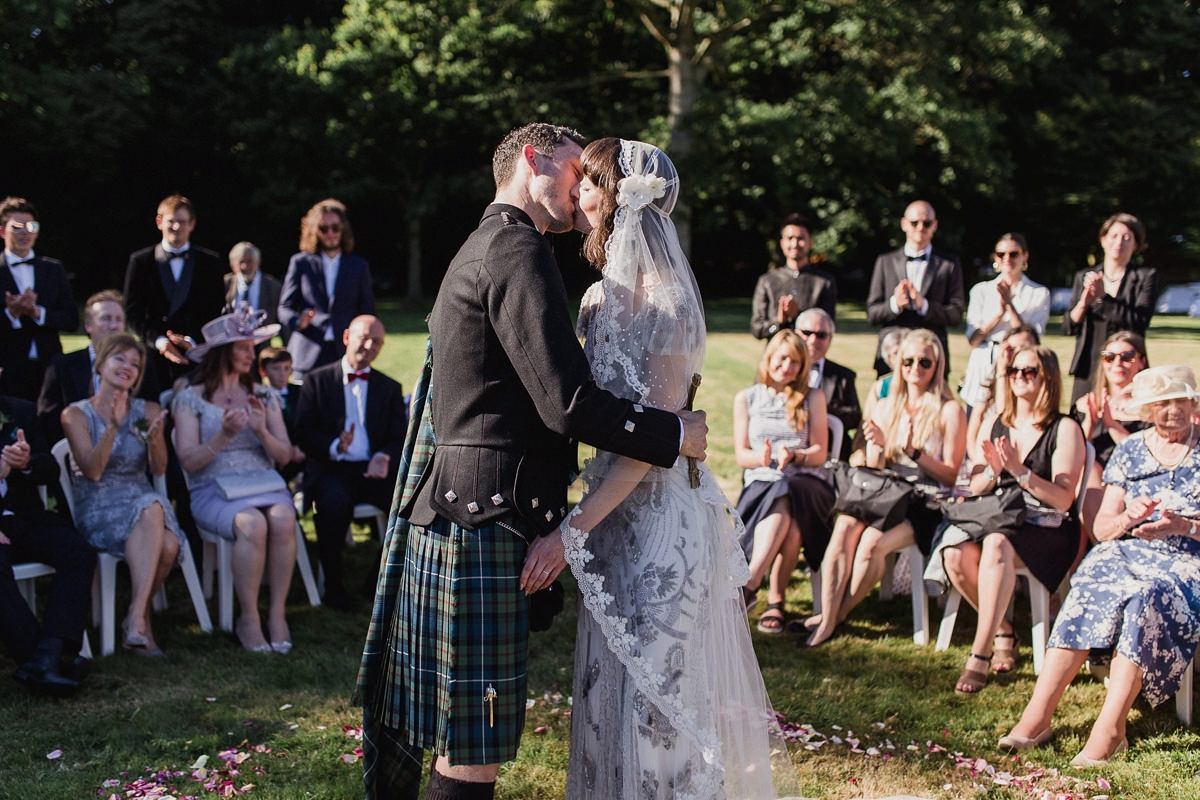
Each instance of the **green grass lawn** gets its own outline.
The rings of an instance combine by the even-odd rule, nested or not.
[[[195,623],[183,584],[176,574],[167,584],[171,607],[155,618],[156,637],[170,656],[164,661],[146,660],[123,650],[97,661],[83,693],[73,700],[36,699],[11,682],[0,698],[5,723],[0,734],[0,798],[143,797],[148,783],[171,784],[183,795],[209,796],[189,768],[203,755],[210,770],[224,766],[219,754],[245,758],[233,776],[220,772],[208,778],[218,788],[224,780],[258,798],[348,798],[361,796],[361,770],[354,757],[359,710],[349,705],[369,609],[348,615],[307,606],[298,580],[293,582],[290,620],[295,650],[286,657],[245,653],[230,634],[203,634]],[[1156,710],[1137,703],[1130,719],[1131,750],[1103,771],[1071,771],[1066,763],[1081,748],[1105,693],[1099,682],[1082,675],[1068,690],[1055,723],[1058,735],[1049,745],[1019,758],[1003,755],[994,744],[1015,722],[1035,683],[1028,646],[1015,674],[995,678],[978,697],[961,697],[952,692],[975,623],[972,611],[962,613],[951,650],[941,653],[912,644],[909,597],[882,602],[873,594],[851,617],[840,636],[815,651],[797,649],[792,637],[753,634],[771,699],[789,725],[801,726],[792,759],[805,797],[841,798],[909,794],[932,798],[1038,798],[1046,788],[1062,796],[1176,800],[1200,796],[1200,736],[1177,721],[1171,704]],[[575,612],[572,586],[566,610],[547,633],[533,635],[530,680],[531,710],[519,759],[502,770],[498,798],[562,798],[565,789]],[[719,302],[710,306],[708,352],[697,404],[710,412],[710,464],[733,498],[739,485],[731,443],[731,402],[735,391],[751,383],[762,345],[748,335],[749,302]],[[389,307],[382,312],[390,335],[377,366],[411,388],[424,350],[424,310]],[[858,371],[861,396],[870,386],[874,337],[861,307],[843,306],[831,357]],[[1197,320],[1157,318],[1149,344],[1152,363],[1200,364]],[[359,545],[347,551],[349,585],[371,583],[379,548],[366,529],[356,529]],[[789,591],[789,615],[811,610],[808,582],[797,576]],[[959,373],[966,363],[966,339],[953,335],[950,359]],[[1071,354],[1071,340],[1051,335],[1047,340],[1065,362]],[[1028,602],[1019,598],[1017,630],[1028,638]],[[117,608],[127,603],[128,584],[122,572]],[[82,337],[68,337],[67,350],[81,345]]]

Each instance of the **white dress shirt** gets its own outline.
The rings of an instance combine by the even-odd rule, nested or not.
[[[331,258],[322,252],[321,256],[324,272],[325,282],[329,304],[328,310],[332,309],[334,298],[334,291],[340,267],[340,252]],[[327,324],[324,334],[325,341],[333,341],[333,332],[331,324]]]
[[[32,261],[35,257],[35,252],[31,249],[24,258],[17,256],[7,249],[4,252],[5,262],[9,269],[19,293],[23,293],[27,289],[34,288],[34,270],[31,263],[16,263]],[[36,306],[37,313],[33,320],[39,326],[45,325],[46,311],[45,306]],[[14,317],[6,307],[5,314],[9,321],[12,328],[16,329],[21,327],[20,317]],[[28,355],[29,359],[34,360],[38,358],[36,343],[31,343],[30,350]]]
[[[906,246],[903,252],[906,259],[906,277],[920,292],[932,253],[932,246],[930,245],[920,252],[910,252]],[[923,297],[921,306],[914,309],[920,315],[925,316],[929,306],[927,298]],[[899,314],[900,310],[894,295],[889,300],[889,306],[893,314]]]
[[[369,438],[365,423],[365,413],[368,389],[368,381],[358,379],[350,380],[351,376],[355,371],[350,366],[344,355],[341,362],[345,408],[345,431],[354,425],[354,438],[344,454],[338,452],[339,439],[334,439],[330,446],[330,455],[333,460],[346,461],[368,461],[371,455]],[[370,367],[359,371],[370,374]]]

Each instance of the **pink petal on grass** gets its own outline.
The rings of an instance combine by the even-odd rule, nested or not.
[[[47,760],[53,760],[60,759],[64,752],[60,749],[55,749],[46,755]]]
[[[1097,784],[1100,789],[1108,790],[1112,787],[1109,782],[1103,778],[1097,778]]]
[[[535,728],[533,732],[536,734],[540,734],[545,732],[547,730],[547,726],[539,726]]]

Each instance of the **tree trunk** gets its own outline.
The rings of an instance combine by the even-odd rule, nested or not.
[[[423,300],[421,277],[422,270],[421,247],[421,225],[420,216],[415,213],[410,213],[408,221],[408,268],[405,297],[410,301],[419,301]]]

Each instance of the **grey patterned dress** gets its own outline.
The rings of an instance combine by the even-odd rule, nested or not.
[[[1143,670],[1142,696],[1155,706],[1175,695],[1184,671],[1194,655],[1200,636],[1200,540],[1175,535],[1152,541],[1126,537],[1097,544],[1080,563],[1047,645],[1078,650],[1113,648]],[[1103,473],[1103,482],[1124,488],[1127,502],[1136,497],[1159,497],[1160,507],[1194,518],[1200,517],[1200,455],[1194,448],[1176,468],[1167,468],[1151,456],[1144,440],[1146,431],[1138,431],[1117,445]]]
[[[165,525],[178,538],[181,549],[187,545],[168,499],[154,489],[147,472],[148,461],[147,446],[133,430],[133,423],[146,418],[144,399],[134,399],[128,413],[118,429],[106,467],[99,481],[85,479],[75,468],[72,472],[72,490],[75,502],[74,519],[77,528],[96,549],[123,557],[127,539],[143,512],[157,502],[163,508]],[[71,404],[85,415],[93,447],[99,440],[108,424],[87,399]]]

